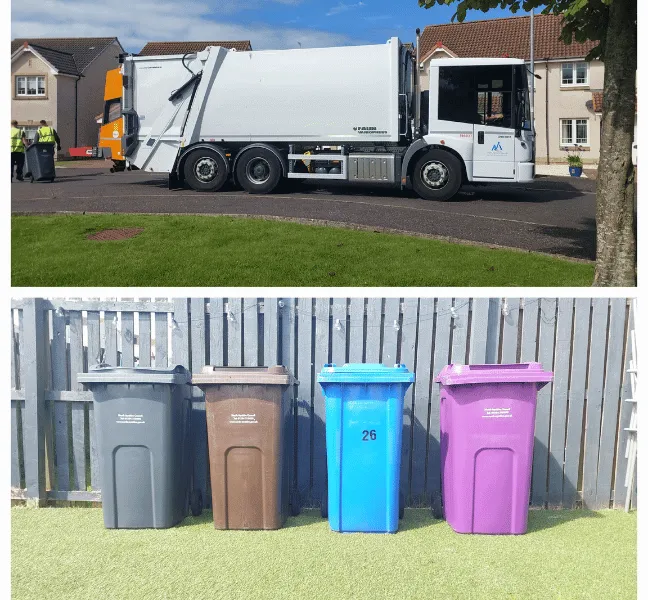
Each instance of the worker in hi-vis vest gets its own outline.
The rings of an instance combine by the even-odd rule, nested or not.
[[[11,123],[11,180],[13,180],[15,165],[17,179],[23,182],[23,169],[25,161],[26,138],[24,130],[18,128],[18,122],[14,119]]]
[[[34,143],[49,143],[57,145],[57,150],[60,151],[61,147],[60,139],[55,129],[52,127],[47,126],[47,122],[44,120],[40,120],[40,127],[37,132],[34,139]]]

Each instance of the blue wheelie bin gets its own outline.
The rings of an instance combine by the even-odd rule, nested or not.
[[[414,380],[414,375],[403,364],[389,368],[381,364],[346,364],[340,367],[327,363],[317,377],[326,398],[326,435],[328,478],[327,490],[322,500],[323,516],[328,516],[331,530],[341,532],[362,532],[393,533],[397,531],[403,503],[399,491],[404,394]]]

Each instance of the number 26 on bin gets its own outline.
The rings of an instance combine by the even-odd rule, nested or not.
[[[372,441],[376,440],[376,430],[363,430],[363,434],[362,441]]]

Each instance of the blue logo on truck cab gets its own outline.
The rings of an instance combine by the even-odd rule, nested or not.
[[[503,151],[503,149],[500,142],[498,142],[492,147],[492,151]]]

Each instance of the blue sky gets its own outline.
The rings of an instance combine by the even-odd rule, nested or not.
[[[307,47],[367,43],[381,43],[391,36],[398,36],[404,41],[413,41],[416,27],[449,22],[456,9],[452,6],[436,6],[427,10],[419,7],[417,0],[185,0],[109,0],[105,2],[94,0],[12,0],[12,37],[95,36],[117,36],[128,51],[136,52],[148,41],[179,40],[227,40],[250,39],[254,49]],[[471,20],[509,16],[509,11],[494,8],[487,13],[470,11],[466,19]]]

